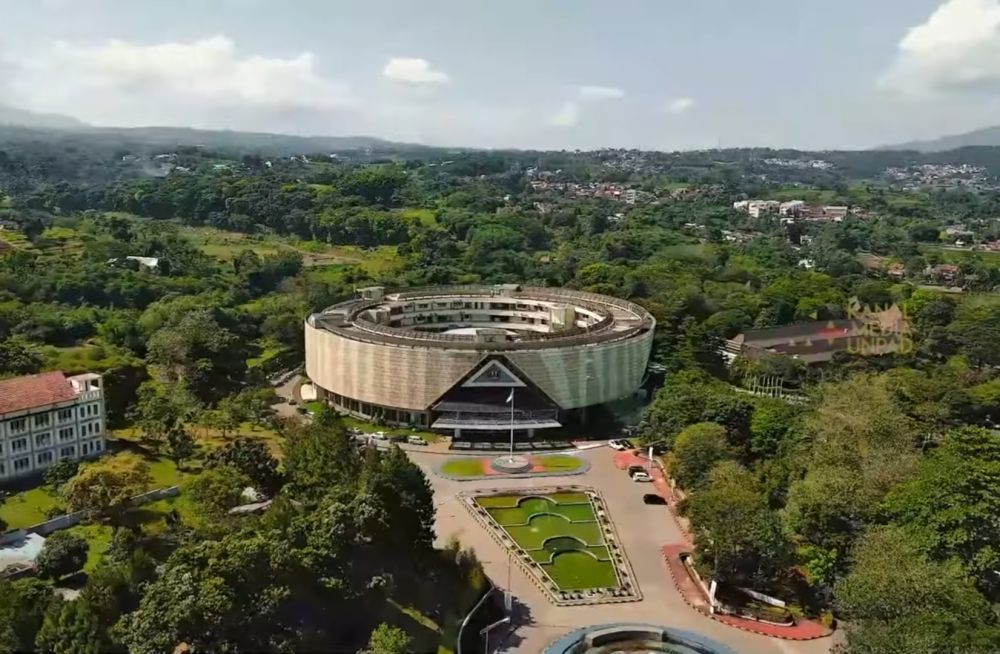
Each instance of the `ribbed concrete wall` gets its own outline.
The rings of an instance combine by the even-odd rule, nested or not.
[[[361,401],[384,406],[420,411],[425,410],[467,373],[476,368],[492,353],[483,351],[401,346],[357,341],[311,326],[306,322],[305,330],[306,373],[315,384],[328,391]],[[501,352],[564,410],[616,400],[636,390],[641,382],[651,349],[653,335],[651,331],[624,341],[592,345]]]
[[[600,404],[618,399],[634,392],[641,383],[651,350],[653,333],[651,329],[645,334],[623,341],[595,345],[550,349],[514,351],[505,353],[512,362],[555,402],[564,410]]]
[[[464,375],[473,369],[487,354],[476,351],[448,351],[437,349],[368,343],[350,339],[310,326],[307,321],[305,330],[306,373],[313,382],[325,390],[368,403],[411,410],[425,410]]]

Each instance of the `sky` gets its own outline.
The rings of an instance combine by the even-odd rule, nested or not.
[[[716,147],[765,146],[812,149],[869,147],[956,133],[1000,123],[1000,0],[407,0],[30,0],[0,0],[0,104],[73,116],[92,124],[123,126],[170,125],[316,135],[365,135],[434,145],[560,149],[619,147],[667,150]]]

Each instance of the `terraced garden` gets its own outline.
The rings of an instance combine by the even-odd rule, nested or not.
[[[619,583],[616,567],[604,536],[604,531],[588,495],[581,492],[557,492],[543,495],[491,495],[474,497],[475,503],[486,511],[492,520],[516,542],[541,569],[544,574],[562,591],[617,588]]]

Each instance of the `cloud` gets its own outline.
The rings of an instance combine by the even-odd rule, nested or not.
[[[563,103],[557,111],[551,115],[548,121],[550,125],[558,127],[572,127],[578,123],[583,113],[584,105],[604,102],[624,98],[626,94],[621,88],[591,85],[581,85],[576,88],[575,97]]]
[[[316,68],[314,56],[306,51],[287,58],[240,53],[231,38],[221,35],[189,42],[167,42],[147,45],[115,39],[96,46],[84,46],[58,41],[35,53],[9,53],[8,90],[12,102],[31,109],[72,114],[98,124],[142,125],[147,124],[178,124],[208,126],[254,127],[262,117],[341,110],[354,106],[358,101],[347,84],[324,78]]]
[[[1000,0],[946,0],[922,23],[911,28],[898,45],[897,56],[888,70],[879,80],[879,86],[885,89],[912,95],[928,95],[961,91],[1000,90]]]
[[[584,85],[578,88],[578,95],[581,100],[590,102],[597,101],[620,99],[625,96],[625,92],[621,89],[613,87],[597,86]]]
[[[443,84],[449,82],[450,78],[445,72],[433,69],[429,61],[421,58],[408,58],[392,57],[386,64],[383,70],[383,76],[394,81],[412,84]]]
[[[570,127],[576,125],[579,120],[580,114],[580,107],[578,103],[574,101],[567,101],[549,118],[549,125],[560,127]]]
[[[681,97],[672,100],[668,103],[666,108],[667,112],[674,114],[681,114],[686,112],[695,106],[696,102],[693,98],[687,97]]]

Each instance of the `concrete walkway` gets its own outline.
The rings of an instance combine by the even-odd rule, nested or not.
[[[665,543],[684,543],[684,535],[661,507],[642,504],[642,493],[650,491],[650,485],[632,482],[617,466],[611,450],[603,448],[580,453],[591,461],[591,470],[583,476],[516,479],[492,479],[458,482],[439,477],[431,472],[440,459],[432,453],[409,450],[410,457],[426,472],[435,492],[437,538],[441,545],[454,535],[464,547],[474,549],[491,579],[502,590],[510,590],[514,598],[514,627],[494,652],[538,653],[562,634],[579,627],[616,622],[642,622],[695,631],[731,647],[742,654],[828,654],[831,644],[830,638],[803,642],[784,641],[742,631],[712,620],[689,607],[669,575],[661,550]],[[602,492],[643,594],[643,601],[624,604],[555,607],[516,565],[511,565],[508,552],[497,544],[456,499],[457,493],[483,488],[532,489],[561,482],[591,486]]]

